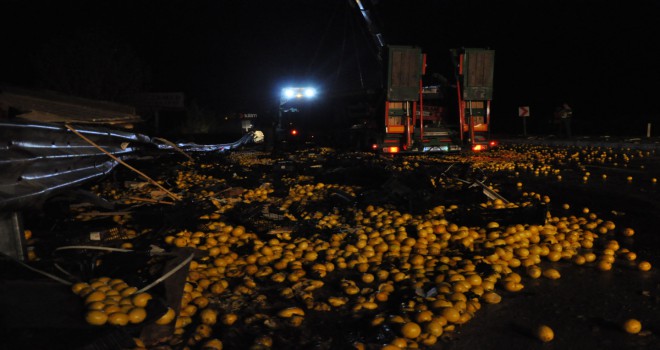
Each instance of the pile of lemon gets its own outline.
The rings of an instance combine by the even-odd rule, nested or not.
[[[146,305],[153,297],[148,293],[136,293],[138,289],[129,285],[121,279],[106,277],[99,277],[86,282],[79,282],[72,285],[72,291],[83,299],[87,310],[85,315],[85,319],[89,324],[99,326],[107,324],[117,326],[125,326],[129,324],[138,324],[143,322],[147,316]]]
[[[385,344],[375,339],[364,339],[354,347],[394,349],[433,346],[442,337],[471,320],[484,304],[497,304],[508,295],[524,290],[527,281],[539,278],[560,279],[568,263],[591,267],[596,271],[609,271],[615,263],[647,271],[652,268],[649,262],[638,259],[637,254],[618,242],[628,242],[635,232],[632,228],[621,228],[584,208],[568,215],[569,205],[564,208],[565,216],[549,216],[543,225],[521,224],[503,226],[495,221],[482,226],[466,227],[450,221],[446,215],[460,208],[457,204],[438,205],[424,213],[414,215],[387,205],[332,207],[317,206],[338,190],[354,198],[362,190],[358,187],[318,182],[310,175],[283,178],[285,196],[278,198],[272,186],[252,187],[229,199],[203,188],[231,184],[231,179],[223,180],[201,173],[224,165],[188,165],[191,171],[179,171],[175,174],[177,189],[186,190],[197,200],[210,200],[209,212],[200,214],[201,225],[170,233],[163,239],[168,246],[190,247],[207,252],[207,256],[192,260],[178,314],[168,311],[169,318],[175,322],[175,335],[187,338],[180,343],[187,347],[222,348],[222,342],[215,338],[216,322],[224,328],[266,329],[253,335],[255,348],[269,347],[279,340],[271,336],[278,330],[303,326],[312,313],[328,312],[344,318],[347,314],[368,326],[392,329],[395,335]],[[634,159],[646,157],[649,153],[630,153],[626,158],[609,149],[559,149],[517,146],[470,158],[474,166],[490,173],[506,172],[513,177],[522,173],[556,177],[575,169],[587,177],[586,165],[620,162],[625,167]],[[127,315],[141,304],[133,302],[134,295],[118,279],[98,279],[73,289],[85,298],[89,310],[106,314],[105,320],[95,312],[91,317],[93,324],[118,323],[109,316],[119,311]],[[268,235],[257,235],[244,226],[225,221],[225,213],[239,203],[265,203],[282,211],[291,220],[310,224],[305,232],[277,228]],[[370,159],[394,171],[410,171],[419,167],[448,162],[447,158],[417,156],[404,159]],[[483,201],[482,208],[499,209],[528,206],[535,202],[550,203],[550,197],[534,192],[521,192],[519,198],[508,203],[499,200]],[[449,178],[438,177],[434,184],[439,191],[464,185]],[[551,341],[556,335],[548,325],[537,329],[539,340]],[[231,159],[245,168],[264,163],[253,156],[243,162],[237,154]],[[246,305],[259,305],[259,314],[245,314]],[[627,328],[634,332],[641,328],[632,322]],[[462,161],[456,156],[450,161]]]

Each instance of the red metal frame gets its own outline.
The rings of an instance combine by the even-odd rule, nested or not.
[[[465,142],[465,132],[467,132],[471,141],[470,144],[471,149],[475,144],[475,131],[474,118],[471,111],[471,105],[469,106],[466,103],[463,99],[461,92],[461,86],[460,81],[456,81],[459,111],[460,136],[461,142]],[[490,136],[490,110],[491,100],[484,100],[485,116],[485,130]],[[460,54],[459,59],[459,76],[463,76],[464,58],[464,54]],[[469,107],[470,110],[469,116],[466,116],[465,110]],[[471,101],[467,102],[471,104]]]
[[[419,114],[420,136],[423,141],[424,137],[424,133],[423,124],[424,120],[423,99],[423,80],[420,78],[419,85],[419,103],[412,101],[399,101],[405,104],[405,122],[403,122],[405,138],[405,143],[400,147],[404,150],[409,149],[412,145],[412,137],[414,133],[414,129],[417,122],[417,112],[419,107]],[[400,134],[397,132],[389,132],[389,119],[390,101],[385,101],[385,112],[384,119],[386,130],[386,134]],[[422,54],[422,75],[425,75],[426,65],[426,54]],[[393,141],[385,139],[383,143],[392,143]],[[410,113],[411,108],[410,103],[412,103],[412,119]]]

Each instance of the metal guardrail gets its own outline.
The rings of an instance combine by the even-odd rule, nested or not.
[[[132,132],[92,126],[78,125],[49,124],[11,121],[0,121],[0,215],[0,252],[22,259],[21,226],[20,212],[29,209],[38,209],[49,199],[107,175],[120,163],[145,176],[123,161],[149,154],[158,156],[181,152],[222,152],[231,150],[253,142],[263,142],[263,133],[256,131],[247,134],[237,141],[232,143],[212,145],[201,145],[190,143],[176,145],[168,141]]]

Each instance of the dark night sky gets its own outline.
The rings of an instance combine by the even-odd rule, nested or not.
[[[0,5],[0,30],[3,34],[0,67],[0,82],[28,87],[37,85],[41,77],[34,67],[35,57],[44,56],[44,46],[56,51],[62,38],[103,38],[128,49],[150,73],[146,87],[151,91],[184,91],[188,99],[214,110],[262,111],[274,99],[280,86],[293,77],[316,82],[327,92],[360,87],[360,71],[367,86],[379,72],[369,49],[369,43],[357,13],[346,6],[347,0],[221,1],[147,0],[83,1],[1,0]],[[587,0],[521,0],[502,1],[470,0],[382,0],[376,6],[376,14],[388,43],[420,46],[429,54],[428,69],[451,77],[447,66],[448,49],[458,47],[488,47],[496,50],[495,91],[493,106],[494,129],[502,133],[514,133],[518,127],[517,106],[531,105],[531,126],[539,129],[557,104],[566,101],[573,106],[576,125],[584,130],[596,124],[606,132],[636,127],[650,121],[660,121],[657,98],[660,93],[660,70],[656,55],[651,53],[660,42],[659,7],[654,0],[633,0],[622,2]]]

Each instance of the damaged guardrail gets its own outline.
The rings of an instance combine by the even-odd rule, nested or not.
[[[164,155],[174,152],[223,152],[238,148],[247,144],[263,142],[263,133],[259,131],[250,132],[237,141],[232,143],[212,145],[200,145],[192,143],[174,144],[165,140],[137,133],[101,127],[87,126],[79,126],[12,121],[0,121],[0,212],[11,213],[0,217],[0,250],[22,260],[20,240],[15,237],[20,237],[21,225],[17,213],[23,210],[39,208],[44,202],[53,197],[70,191],[85,183],[99,179],[110,173],[117,165],[122,164],[135,171],[166,192],[174,199],[178,199],[177,195],[168,191],[139,171],[124,162],[144,155]]]
[[[250,143],[263,142],[263,133],[257,131],[247,134],[236,142],[216,145],[202,145],[187,143],[175,145],[159,139],[136,133],[99,127],[81,126],[73,127],[66,125],[12,122],[0,122],[0,166],[4,170],[0,175],[0,210],[18,210],[35,207],[53,195],[107,175],[122,161],[137,157],[146,153],[165,154],[177,149],[186,152],[222,152],[234,149]]]

